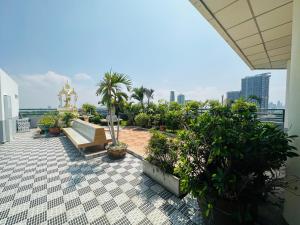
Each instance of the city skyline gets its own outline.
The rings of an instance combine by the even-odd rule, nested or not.
[[[257,102],[261,108],[268,108],[269,106],[269,85],[270,81],[271,73],[260,73],[262,74],[257,74],[253,76],[247,76],[241,79],[241,86],[239,91],[228,91],[226,94],[228,100],[234,101],[240,98],[249,99],[252,99],[251,102],[252,101]],[[251,98],[259,98],[256,100]]]
[[[118,2],[114,0],[110,1],[102,1],[92,0],[87,4],[83,2],[70,2],[54,0],[44,3],[31,0],[25,2],[13,1],[0,1],[0,67],[20,85],[20,107],[58,107],[57,93],[67,79],[78,92],[78,105],[88,102],[95,104],[100,100],[95,94],[97,86],[104,73],[110,69],[128,75],[133,82],[133,86],[138,87],[143,85],[155,89],[154,100],[164,99],[168,101],[171,88],[179,93],[184,93],[187,99],[202,101],[209,99],[217,99],[221,102],[221,97],[228,90],[234,90],[239,84],[239,80],[246,75],[251,75],[264,71],[251,71],[247,66],[188,1],[172,0],[161,1],[157,0],[143,2],[136,0]],[[272,101],[284,101],[286,71],[274,71],[270,86],[270,97]]]

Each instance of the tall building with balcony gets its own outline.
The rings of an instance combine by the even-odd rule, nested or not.
[[[175,102],[175,92],[174,91],[170,91],[170,102]]]
[[[177,103],[181,105],[184,105],[185,103],[185,95],[181,94],[180,93],[177,97]]]
[[[253,76],[251,76],[243,78],[241,82],[242,88],[241,92],[241,96],[247,99],[252,96],[255,96],[259,98],[259,102],[260,108],[266,109],[268,108],[269,94],[269,85],[270,73],[264,73]]]
[[[234,101],[240,98],[241,96],[241,91],[230,91],[226,93],[226,96],[227,100],[228,100]]]

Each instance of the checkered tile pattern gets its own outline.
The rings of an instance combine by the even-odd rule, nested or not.
[[[143,174],[140,160],[129,154],[122,160],[112,161],[105,156],[87,160],[79,152],[66,137],[32,139],[32,133],[19,133],[13,142],[0,145],[0,224],[40,224],[55,225],[62,224],[123,225],[178,224],[201,224],[201,219],[197,210],[197,205],[193,199],[188,196],[183,199],[179,199],[167,191],[161,186]]]

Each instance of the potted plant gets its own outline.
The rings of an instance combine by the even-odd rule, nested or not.
[[[56,121],[55,120],[53,116],[49,115],[45,115],[43,116],[39,119],[38,126],[41,130],[43,133],[47,134],[49,132],[49,128],[54,126]]]
[[[55,122],[53,125],[54,126],[49,127],[49,133],[53,135],[57,135],[56,136],[60,134],[61,130],[60,129],[60,118],[58,114],[53,114],[52,117],[54,118]]]
[[[223,225],[251,225],[258,221],[260,213],[258,209],[262,202],[267,201],[270,194],[276,188],[284,184],[278,177],[278,171],[284,164],[288,157],[294,157],[298,156],[294,148],[291,144],[294,136],[289,136],[274,124],[260,122],[257,118],[255,104],[239,100],[231,106],[215,105],[210,107],[208,111],[195,118],[190,125],[189,130],[181,131],[179,135],[180,141],[180,158],[175,170],[180,176],[182,180],[182,186],[184,190],[189,191],[197,198],[206,224]]]
[[[130,91],[131,87],[131,82],[126,75],[110,71],[105,73],[103,80],[99,83],[99,87],[96,94],[102,97],[100,103],[107,106],[108,112],[108,117],[107,115],[109,129],[112,139],[112,143],[106,146],[107,152],[110,158],[120,158],[125,156],[127,149],[127,145],[123,143],[119,142],[119,117],[117,117],[117,134],[115,133],[114,124],[114,118],[116,117],[114,114],[116,106],[117,107],[124,103],[124,101],[128,99],[128,95],[122,91],[122,86],[126,87],[127,91]]]
[[[84,121],[89,122],[89,119],[91,116],[96,114],[96,106],[93,105],[88,103],[84,103],[82,106],[83,116]]]
[[[71,121],[77,117],[78,115],[72,112],[66,112],[61,115],[61,119],[65,127],[70,127],[71,125]]]
[[[176,139],[168,137],[167,135],[158,131],[152,131],[152,136],[147,147],[147,156],[143,162],[143,172],[163,186],[168,190],[174,194],[179,197],[183,196],[186,193],[180,189],[180,179],[174,170],[176,164],[178,159],[178,144]]]

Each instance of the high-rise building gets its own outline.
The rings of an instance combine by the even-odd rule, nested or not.
[[[170,102],[175,102],[175,92],[174,91],[170,91]]]
[[[184,105],[185,103],[185,96],[183,94],[179,94],[177,97],[177,103],[181,105]]]
[[[264,73],[253,76],[251,76],[243,78],[241,82],[242,85],[241,96],[247,99],[252,96],[255,96],[259,98],[259,104],[261,108],[265,108],[266,109],[268,108],[269,92],[269,85],[270,73]]]
[[[226,96],[227,100],[228,100],[234,101],[240,98],[241,96],[241,91],[230,91],[226,93]]]

